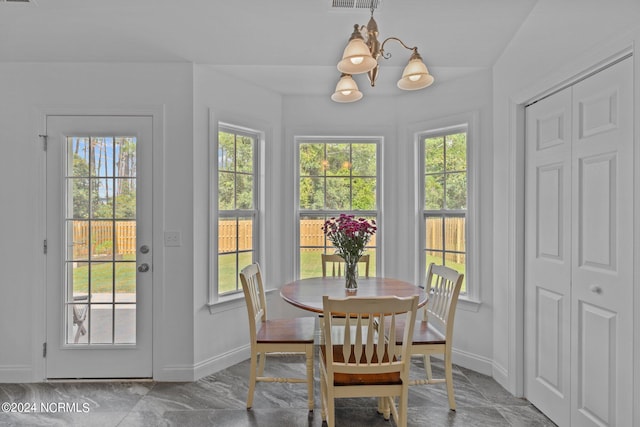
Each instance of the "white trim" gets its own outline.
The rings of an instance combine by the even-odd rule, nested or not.
[[[508,215],[507,234],[507,253],[510,257],[507,263],[508,319],[497,319],[505,322],[509,325],[507,367],[495,365],[493,377],[496,381],[517,396],[524,395],[524,207],[524,195],[522,190],[524,183],[524,106],[579,80],[631,53],[636,56],[634,38],[640,37],[636,30],[632,35],[628,34],[606,43],[574,60],[555,72],[511,96],[508,101],[508,137],[511,142],[507,144],[508,154],[508,180],[509,190],[507,196]],[[636,356],[636,364],[634,368],[635,388],[640,394],[640,362]],[[636,316],[634,328],[636,338],[640,337],[640,317]],[[640,309],[640,298],[636,291],[634,313],[638,313]],[[636,408],[634,414],[634,420],[640,421],[640,409]],[[638,93],[636,84],[635,103],[634,108],[638,107]],[[494,259],[494,275],[499,264]],[[634,133],[637,147],[638,139],[637,128]],[[634,82],[637,82],[637,72],[634,76]],[[637,286],[638,280],[637,274],[634,278]],[[636,343],[636,349],[640,350],[640,344]],[[494,237],[500,232],[494,230]],[[639,259],[636,252],[635,257]]]
[[[170,382],[192,382],[226,369],[250,357],[251,348],[248,344],[206,359],[192,365],[173,365],[165,366],[154,379],[157,381]]]
[[[423,162],[424,154],[420,141],[422,136],[447,132],[465,128],[467,133],[467,183],[468,191],[467,198],[468,204],[466,216],[467,224],[466,261],[467,293],[464,299],[464,309],[478,312],[481,301],[479,267],[479,195],[479,172],[480,144],[479,111],[472,111],[417,123],[410,125],[408,132],[413,135],[414,155],[414,180],[418,183],[415,187],[415,220],[419,231],[414,263],[415,267],[414,277],[415,283],[424,283],[426,272],[426,262],[424,258],[424,238],[425,234],[423,217],[424,213],[424,191],[422,182],[424,169]]]
[[[228,368],[251,357],[251,345],[245,345],[196,363],[193,368],[193,380],[197,380]]]
[[[498,363],[494,360],[492,364],[492,371],[490,375],[500,384],[506,384],[509,380],[509,374],[507,369],[502,365]],[[514,394],[515,396],[519,396],[518,394]]]
[[[633,226],[634,228],[634,255],[633,253],[634,267],[633,274],[634,280],[633,287],[634,291],[633,312],[633,329],[634,327],[633,346],[634,361],[633,372],[633,398],[636,403],[640,398],[640,290],[640,282],[640,218],[638,214],[640,210],[640,172],[638,168],[640,162],[640,128],[635,120],[634,122],[634,214]],[[632,52],[634,56],[634,89],[633,100],[634,116],[637,117],[640,112],[640,87],[637,69],[640,70],[640,57],[637,53],[634,45]],[[633,425],[640,425],[640,409],[638,405],[634,405],[632,417]],[[640,29],[635,36],[640,38]]]
[[[43,379],[37,377],[35,369],[38,366],[34,364],[33,367],[29,365],[4,365],[0,366],[0,383],[29,383],[42,381]]]
[[[294,273],[297,278],[300,278],[300,216],[305,214],[314,215],[328,215],[335,214],[335,211],[322,210],[312,210],[300,209],[299,180],[300,182],[299,150],[300,144],[316,141],[319,143],[328,143],[332,141],[351,144],[360,141],[376,145],[376,209],[369,211],[350,211],[360,213],[364,216],[372,214],[376,216],[376,223],[379,230],[383,230],[382,209],[382,156],[384,136],[378,135],[369,136],[319,135],[293,135],[294,147],[294,219],[295,223],[294,258]],[[382,249],[383,245],[382,233],[376,233],[376,271],[375,273],[378,277],[383,275]]]
[[[169,382],[191,382],[195,380],[194,371],[194,365],[166,365],[161,368],[157,374],[154,374],[154,380],[158,381]]]
[[[229,306],[228,302],[238,299],[245,300],[242,292],[224,296],[218,296],[218,236],[216,231],[219,217],[218,212],[218,165],[217,161],[218,143],[218,133],[221,126],[256,136],[256,145],[254,155],[254,180],[257,180],[257,186],[254,186],[255,195],[256,227],[254,231],[254,260],[262,265],[264,272],[265,240],[266,182],[265,168],[267,152],[266,147],[271,138],[271,128],[261,121],[238,117],[234,115],[209,109],[209,121],[208,146],[210,147],[208,163],[209,183],[208,191],[209,203],[208,240],[208,299],[207,304],[211,314],[220,310],[212,308],[221,304]]]
[[[487,357],[453,348],[452,351],[452,362],[457,365],[459,365],[487,376],[491,376],[493,373],[493,360]]]
[[[35,144],[43,144],[38,135],[46,134],[46,116],[144,116],[152,118],[153,145],[152,150],[152,239],[153,257],[152,280],[153,284],[152,301],[152,374],[155,379],[160,369],[161,361],[158,356],[164,346],[161,326],[164,322],[162,306],[164,308],[164,248],[163,244],[164,224],[164,141],[165,105],[116,106],[74,105],[39,105],[33,107],[31,121]],[[46,258],[43,253],[40,264],[34,268],[40,271],[41,283],[33,283],[34,295],[41,295],[41,298],[34,298],[32,314],[35,316],[33,324],[32,381],[44,381],[46,373],[46,360],[42,355],[42,345],[46,340],[46,282],[47,278],[46,265]],[[39,203],[41,215],[37,230],[35,243],[37,251],[42,254],[42,246],[46,233],[46,152],[39,148],[41,167],[39,172]]]

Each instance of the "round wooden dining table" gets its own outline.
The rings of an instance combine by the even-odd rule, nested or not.
[[[398,279],[379,277],[359,278],[357,291],[346,291],[345,286],[345,279],[341,277],[315,277],[298,280],[288,283],[281,287],[280,292],[282,298],[289,303],[304,310],[319,313],[323,313],[323,296],[327,295],[333,298],[360,297],[372,297],[389,296],[408,297],[419,294],[419,307],[424,306],[428,300],[428,296],[424,289],[407,282]]]

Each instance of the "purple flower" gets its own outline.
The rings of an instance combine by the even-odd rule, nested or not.
[[[348,262],[355,262],[362,255],[369,240],[377,231],[375,220],[368,221],[367,219],[361,217],[356,220],[354,215],[341,214],[337,217],[332,217],[323,224],[322,228],[323,232],[336,248],[336,252],[340,255]]]

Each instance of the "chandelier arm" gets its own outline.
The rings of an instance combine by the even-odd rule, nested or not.
[[[386,53],[384,50],[384,46],[387,42],[388,41],[392,40],[396,41],[401,44],[404,48],[408,50],[412,50],[415,54],[417,52],[417,48],[416,46],[412,47],[407,46],[403,41],[396,37],[387,37],[382,43],[380,47],[380,53],[385,59],[389,59],[392,56],[391,53]]]

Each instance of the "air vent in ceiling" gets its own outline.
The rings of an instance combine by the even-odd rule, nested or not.
[[[382,0],[331,0],[331,8],[335,10],[363,9],[369,10],[372,8],[377,9],[381,6]]]
[[[31,6],[35,6],[36,4],[35,0],[0,0],[0,5],[18,5]]]

